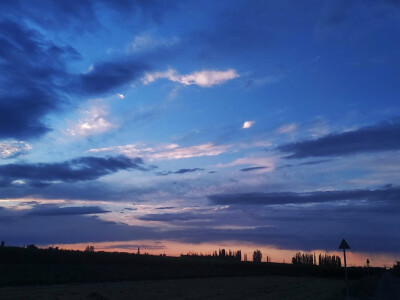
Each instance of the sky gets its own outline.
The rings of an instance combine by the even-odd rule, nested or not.
[[[367,256],[374,265],[391,264],[400,257],[400,80],[400,5],[398,1],[340,0],[225,1],[89,0],[74,1],[60,0],[1,0],[0,5],[0,238],[10,245],[56,245],[81,250],[90,244],[101,250],[136,251],[138,246],[146,252],[178,255],[185,251],[210,252],[221,247],[251,250],[259,247],[277,261],[289,260],[296,251],[324,251],[335,254],[343,237],[347,240],[353,254],[351,264],[363,264]]]

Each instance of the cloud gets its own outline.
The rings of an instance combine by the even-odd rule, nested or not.
[[[45,115],[56,110],[64,99],[60,93],[60,87],[65,83],[67,76],[65,63],[80,57],[75,49],[69,46],[58,46],[52,42],[45,39],[38,31],[25,27],[21,22],[5,21],[0,19],[0,61],[2,71],[0,75],[0,138],[10,138],[23,139],[41,136],[50,130],[43,120]]]
[[[158,240],[161,236],[157,231],[149,227],[137,226],[130,226],[125,224],[108,221],[104,221],[95,216],[90,216],[78,214],[66,215],[29,215],[30,210],[18,210],[2,209],[0,212],[0,222],[12,222],[12,226],[0,226],[0,235],[8,244],[17,245],[22,245],[31,244],[42,245],[60,243],[60,244],[71,243],[90,242],[113,241],[128,241],[134,239],[142,240],[154,238]]]
[[[11,141],[9,142],[0,142],[0,158],[13,158],[18,156],[23,155],[28,151],[32,149],[32,146],[25,142],[21,141]]]
[[[250,165],[253,166],[249,168],[254,168],[254,167],[258,168],[258,170],[270,171],[274,170],[275,166],[275,157],[270,157],[254,156],[252,157],[245,157],[239,158],[229,163],[223,164],[217,164],[216,167],[220,168],[231,167],[241,165]]]
[[[39,216],[57,216],[80,215],[84,215],[93,214],[106,213],[111,212],[97,206],[70,207],[60,207],[53,205],[39,205],[34,207],[34,209],[30,210],[26,215]]]
[[[68,88],[71,93],[76,93],[86,95],[94,95],[103,94],[117,89],[124,85],[126,85],[141,77],[144,71],[148,69],[148,68],[145,64],[127,59],[114,59],[116,60],[102,62],[94,64],[92,71],[77,75]]]
[[[396,201],[400,196],[400,188],[396,187],[392,188],[388,188],[373,190],[351,190],[329,191],[318,191],[306,193],[283,192],[267,193],[249,193],[227,194],[212,195],[207,197],[213,204],[222,205],[275,205],[296,204],[317,203],[341,201],[350,200],[350,201],[359,200],[367,200],[372,202],[385,201]]]
[[[245,172],[253,171],[262,170],[267,168],[269,167],[263,166],[257,166],[259,167],[254,167],[244,168],[240,169],[240,171]]]
[[[130,19],[126,17],[138,16],[139,13],[142,17],[156,21],[170,8],[175,5],[158,0],[146,1],[129,0],[119,1],[95,0],[84,0],[73,4],[67,0],[60,0],[56,1],[48,0],[44,0],[37,4],[24,0],[22,1],[0,1],[0,10],[6,15],[10,15],[14,16],[18,19],[26,19],[34,23],[47,29],[58,30],[73,29],[80,33],[93,31],[102,26],[100,18],[98,18],[104,10],[114,13],[113,17],[117,18],[120,22],[121,16],[125,21]],[[46,11],[46,18],[43,17],[43,11]]]
[[[176,174],[193,173],[191,172],[201,171],[205,169],[199,168],[193,168],[191,169],[180,169],[174,172]]]
[[[199,168],[192,168],[190,169],[180,169],[174,172],[170,171],[166,171],[154,173],[157,175],[160,176],[166,176],[172,174],[179,174],[192,173],[198,171],[202,171],[205,169]]]
[[[66,130],[66,134],[72,136],[86,136],[103,133],[111,129],[117,127],[110,122],[105,118],[109,115],[108,109],[105,105],[98,101],[92,103],[88,109],[80,111],[81,116],[78,122]]]
[[[237,78],[239,75],[235,70],[231,69],[224,71],[207,70],[196,72],[190,74],[184,75],[179,75],[174,69],[170,69],[164,72],[160,72],[146,73],[142,80],[143,84],[148,84],[153,82],[161,78],[165,78],[169,80],[174,82],[178,82],[184,85],[197,85],[203,87],[210,87],[214,85],[218,85],[230,80]]]
[[[219,155],[228,151],[233,145],[215,145],[212,143],[206,143],[187,147],[180,147],[175,144],[159,146],[155,148],[150,147],[144,148],[140,148],[133,144],[121,146],[116,146],[104,148],[90,149],[89,152],[97,153],[102,152],[117,152],[125,155],[129,157],[133,157],[140,156],[147,159],[152,160],[171,160],[187,158],[207,156],[214,156]]]
[[[139,219],[145,221],[161,221],[165,222],[182,221],[187,221],[200,220],[209,219],[212,217],[204,214],[196,214],[189,212],[180,212],[179,213],[175,213],[153,214],[147,214],[143,216],[140,216]]]
[[[293,153],[285,157],[288,158],[325,157],[329,157],[349,155],[361,153],[396,150],[400,149],[400,121],[395,121],[393,122],[387,122],[378,124],[373,126],[363,127],[357,130],[338,133],[333,133],[323,137],[313,140],[307,140],[283,145],[278,147],[278,150],[288,153]]]
[[[167,247],[163,245],[158,245],[140,244],[114,244],[112,245],[103,247],[100,249],[121,249],[132,250],[136,250],[139,248],[142,250],[159,250],[166,249]]]
[[[91,180],[122,170],[146,170],[143,166],[143,162],[141,158],[132,159],[122,156],[99,158],[101,157],[81,157],[69,160],[59,163],[21,163],[0,165],[0,179],[5,186],[12,185],[14,181],[18,181],[22,183],[26,181],[31,185],[38,187],[45,186],[51,183],[58,182],[73,182]]]
[[[287,164],[277,167],[276,169],[288,168],[292,167],[301,166],[314,165],[321,164],[327,162],[333,161],[333,159],[323,159],[321,160],[309,161],[296,164]]]
[[[139,53],[141,52],[154,50],[160,48],[164,48],[162,49],[169,48],[175,46],[180,42],[179,38],[175,36],[170,38],[155,38],[148,34],[142,34],[137,36],[136,36],[133,41],[127,48],[127,52]]]
[[[246,129],[250,128],[254,125],[255,121],[245,121],[243,124],[242,128],[245,129]]]
[[[296,130],[297,129],[297,125],[294,123],[290,124],[284,125],[277,129],[277,132],[283,134],[287,134],[292,132]]]

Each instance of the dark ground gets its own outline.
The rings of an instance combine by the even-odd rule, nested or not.
[[[382,275],[375,293],[376,299],[383,300],[399,300],[400,298],[400,278],[395,276],[388,271],[382,274]]]

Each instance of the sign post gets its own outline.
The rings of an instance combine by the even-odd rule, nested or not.
[[[342,241],[339,247],[339,249],[343,249],[344,256],[344,260],[345,276],[345,282],[346,296],[346,300],[350,299],[349,298],[349,291],[348,278],[347,271],[346,254],[346,249],[350,249],[350,247],[345,240],[346,239],[342,239]]]

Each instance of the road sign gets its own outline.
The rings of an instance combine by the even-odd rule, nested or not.
[[[342,241],[339,247],[339,249],[343,249],[344,250],[346,249],[350,249],[350,247],[346,241],[344,240],[346,239],[342,239]]]

